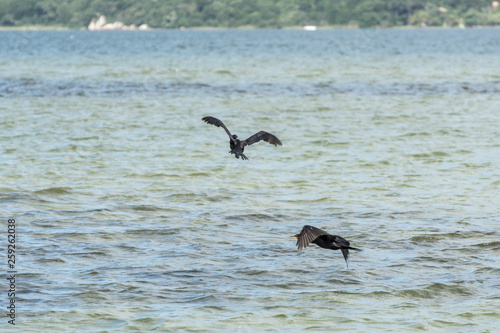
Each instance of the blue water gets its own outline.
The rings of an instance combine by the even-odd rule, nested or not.
[[[1,330],[102,332],[115,331],[223,331],[468,332],[495,332],[500,325],[499,195],[500,191],[500,35],[498,29],[424,30],[274,30],[94,32],[84,31],[0,31],[0,204],[4,226],[3,247],[7,252],[7,218],[16,219],[16,329],[4,317]],[[326,251],[314,245],[299,251],[291,237],[307,223],[346,238],[363,252],[352,252],[348,268],[339,251]],[[218,117],[242,139],[262,129],[277,135],[284,145],[277,147],[261,142],[244,149],[249,161],[236,160],[229,152],[228,137],[223,130],[200,121],[206,115]],[[6,310],[8,284],[4,282],[1,305]]]

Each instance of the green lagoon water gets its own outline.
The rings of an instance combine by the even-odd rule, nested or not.
[[[493,29],[442,30],[321,30],[316,32],[280,30],[99,32],[77,31],[0,31],[0,204],[3,222],[2,253],[7,252],[7,219],[16,219],[16,327],[0,321],[1,332],[132,332],[136,331],[181,332],[496,332],[500,324],[500,31]],[[353,252],[347,268],[340,252],[312,246],[298,252],[293,236],[307,223],[342,236],[364,252]],[[244,150],[250,161],[238,160],[228,153],[228,139],[223,130],[201,122],[207,114],[221,118],[233,132],[244,138],[260,130],[270,131],[282,140],[282,148],[260,142]],[[3,278],[1,304],[6,314],[8,281]],[[7,259],[4,255],[2,276],[7,276]]]

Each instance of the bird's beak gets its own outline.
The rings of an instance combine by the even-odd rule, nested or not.
[[[298,237],[296,236],[290,236],[290,238],[293,238],[298,239]]]

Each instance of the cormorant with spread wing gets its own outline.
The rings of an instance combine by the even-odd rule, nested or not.
[[[235,134],[232,135],[222,121],[214,117],[209,116],[202,118],[202,120],[217,127],[222,127],[230,138],[230,149],[229,153],[234,154],[236,158],[241,157],[244,161],[249,159],[243,154],[245,146],[253,144],[262,140],[274,145],[282,145],[281,141],[277,137],[270,133],[263,131],[261,131],[251,136],[245,140],[240,141]]]
[[[350,242],[341,237],[336,235],[332,235],[327,232],[313,226],[305,225],[299,234],[290,237],[297,239],[297,245],[299,250],[306,247],[311,243],[313,243],[323,248],[327,249],[336,250],[340,249],[348,266],[349,253],[349,249],[354,250],[360,251],[360,249],[350,247]]]

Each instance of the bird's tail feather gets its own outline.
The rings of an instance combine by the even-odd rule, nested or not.
[[[349,252],[348,248],[342,248],[341,251],[343,255],[346,262],[347,267],[348,267],[349,257]]]

